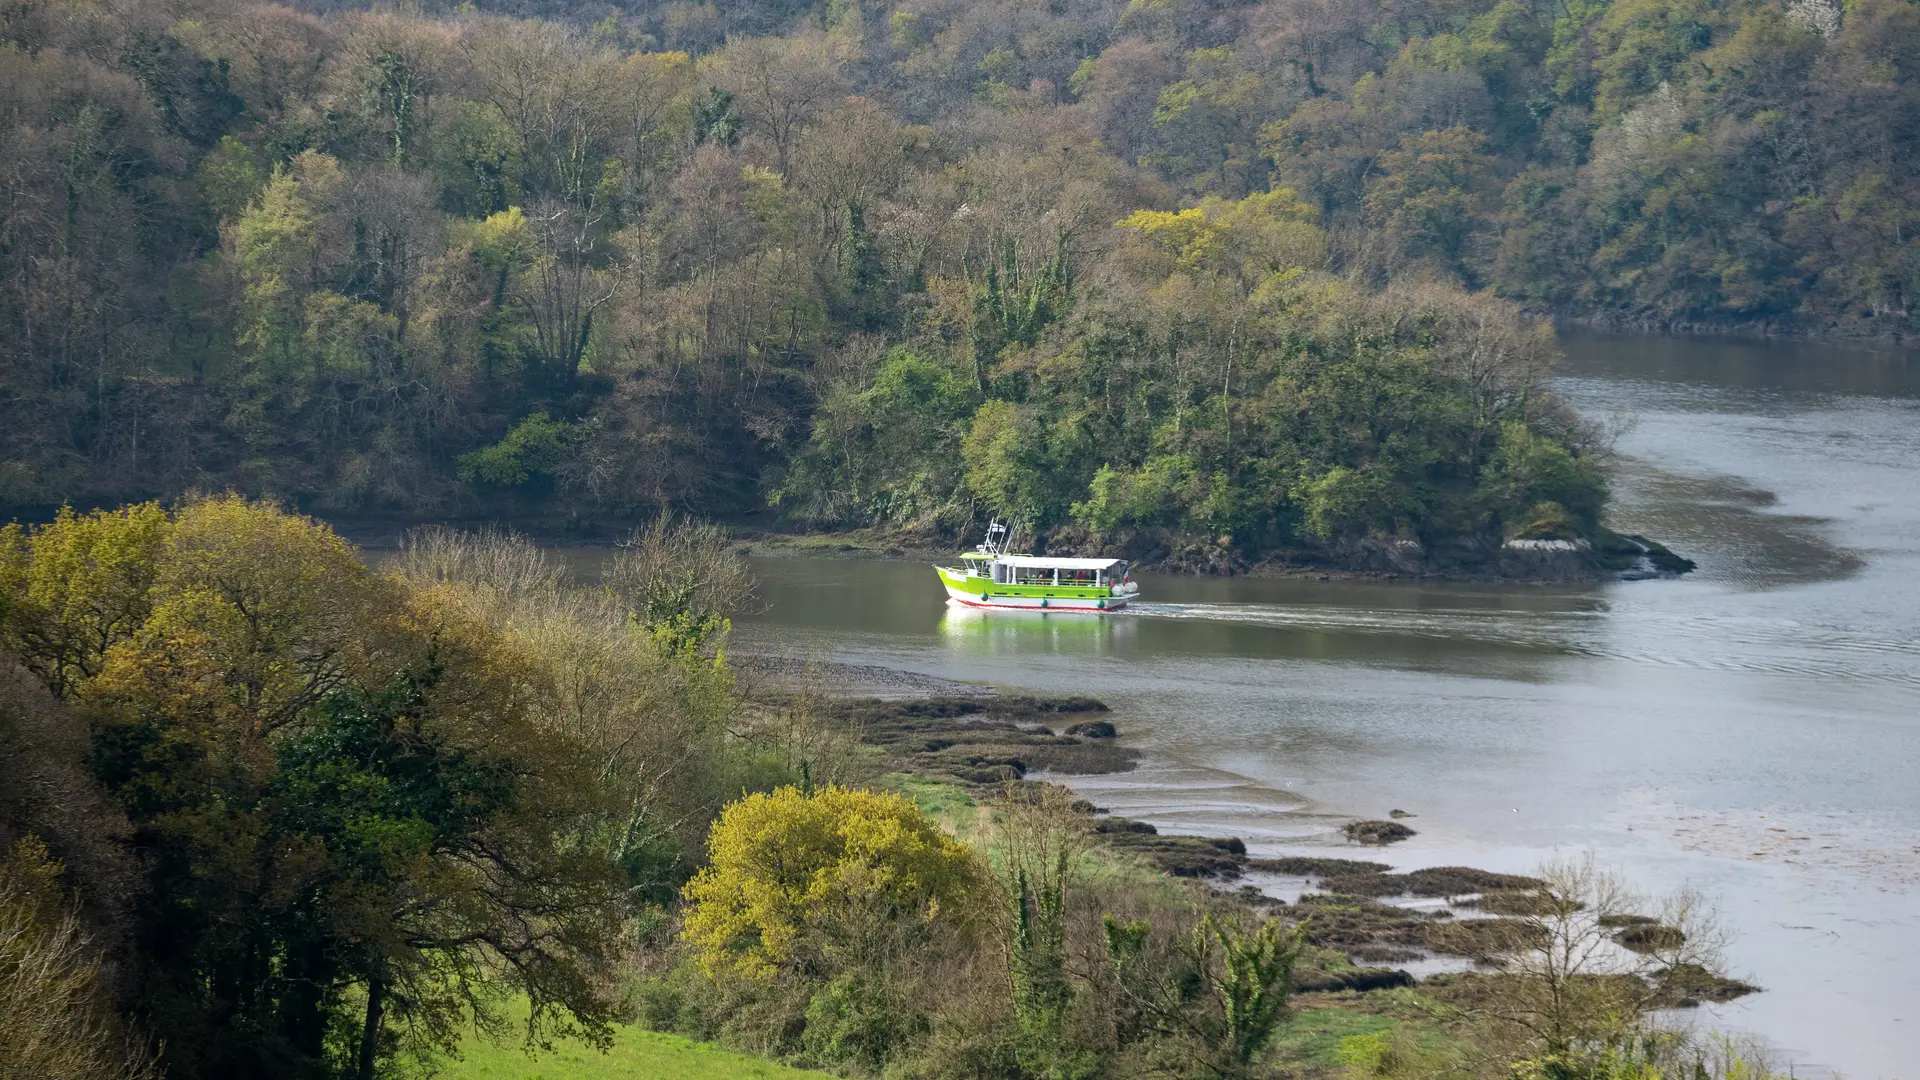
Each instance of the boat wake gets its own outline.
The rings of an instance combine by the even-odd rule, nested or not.
[[[1841,676],[1907,687],[1920,687],[1920,640],[1888,638],[1848,626],[1812,625],[1789,619],[1694,614],[1654,610],[1490,610],[1463,608],[1388,609],[1330,605],[1136,603],[1126,612],[1136,618],[1209,621],[1298,633],[1409,638],[1491,646],[1552,655],[1620,660],[1662,667],[1767,674],[1828,680]]]
[[[1466,639],[1527,647],[1554,648],[1564,642],[1568,629],[1591,624],[1606,617],[1605,612],[1587,611],[1541,612],[1484,611],[1463,608],[1387,609],[1327,605],[1215,604],[1134,603],[1127,611],[1133,615],[1156,618],[1216,621],[1294,630],[1381,634],[1449,639]]]

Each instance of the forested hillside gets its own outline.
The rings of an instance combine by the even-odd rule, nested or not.
[[[788,525],[953,531],[991,511],[1081,533],[1160,527],[1244,550],[1597,534],[1603,445],[1540,388],[1555,348],[1521,308],[1654,324],[1733,324],[1884,334],[1920,330],[1920,7],[1908,0],[1457,2],[1089,0],[548,7],[517,3],[399,14],[202,0],[43,0],[0,12],[0,502],[17,508],[226,488],[290,499],[323,514],[623,516],[673,505],[726,516],[772,507]]]

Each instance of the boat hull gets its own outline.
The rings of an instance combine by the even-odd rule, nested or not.
[[[1121,610],[1127,606],[1127,600],[1118,598],[1088,601],[1075,599],[987,596],[966,593],[948,587],[949,601],[972,608],[989,609],[1101,613]]]

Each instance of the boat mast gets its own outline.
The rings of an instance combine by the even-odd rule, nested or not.
[[[1004,525],[997,518],[990,521],[984,542],[977,547],[980,552],[996,558],[1004,554],[1010,549],[1011,537],[1008,526]]]

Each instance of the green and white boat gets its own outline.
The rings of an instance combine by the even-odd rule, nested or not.
[[[989,526],[987,540],[974,551],[961,554],[959,566],[935,566],[951,602],[977,608],[1091,612],[1115,611],[1123,608],[1138,595],[1139,586],[1131,581],[1128,561],[1106,558],[1065,558],[1011,553],[1011,537],[1006,527],[996,521]]]

